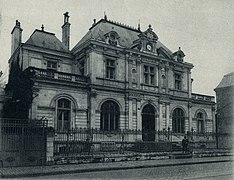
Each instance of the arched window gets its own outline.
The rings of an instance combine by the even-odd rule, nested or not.
[[[204,114],[201,112],[200,111],[197,115],[197,132],[200,133],[204,133]]]
[[[172,131],[175,133],[184,133],[185,119],[184,115],[184,111],[182,110],[183,109],[177,108],[173,111],[172,120]]]
[[[62,131],[66,131],[70,129],[71,117],[71,102],[67,99],[62,98],[64,99],[59,99],[57,102],[57,130]]]
[[[106,101],[101,107],[101,120],[100,129],[105,131],[109,131],[118,130],[119,128],[119,119],[120,115],[119,106],[113,101]]]

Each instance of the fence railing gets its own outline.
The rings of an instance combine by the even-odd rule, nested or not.
[[[139,152],[171,151],[171,131],[151,131],[129,130],[122,130],[109,132],[105,131],[102,131],[98,129],[71,129],[71,130],[64,132],[55,131],[54,142],[54,155],[83,154],[88,154],[109,152],[114,153]],[[144,141],[141,139],[144,138]]]
[[[0,160],[4,166],[12,166],[31,165],[40,164],[44,161],[45,157],[46,149],[46,133],[45,131],[48,123],[47,120],[40,120],[18,119],[2,119],[1,117],[0,122]]]
[[[55,131],[54,140],[54,156],[65,155],[100,154],[101,153],[119,153],[158,152],[169,152],[173,151],[173,145],[177,144],[177,149],[178,147],[182,150],[181,142],[185,135],[189,138],[190,147],[194,149],[199,148],[216,148],[216,138],[217,134],[209,132],[205,133],[190,132],[178,134],[173,132],[169,130],[155,131],[126,130],[112,131],[102,131],[98,129],[86,129],[78,128],[63,132],[59,131]]]

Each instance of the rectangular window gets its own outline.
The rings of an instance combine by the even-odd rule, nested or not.
[[[175,89],[177,90],[181,90],[182,88],[182,75],[178,73],[175,73]]]
[[[106,62],[106,78],[111,79],[115,79],[115,60],[109,59],[107,59]]]
[[[50,70],[55,70],[56,72],[57,68],[57,62],[53,61],[47,61],[47,69]]]
[[[153,66],[144,65],[144,82],[145,84],[154,85],[155,83],[155,70]]]

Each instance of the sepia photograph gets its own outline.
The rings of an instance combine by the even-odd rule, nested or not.
[[[233,55],[234,47],[234,1],[229,0],[64,0],[0,0],[0,178],[17,179],[176,179],[203,179],[207,180],[234,179],[233,151],[234,137],[234,59]]]

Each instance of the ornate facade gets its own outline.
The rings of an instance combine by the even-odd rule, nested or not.
[[[215,118],[214,97],[205,95],[192,93],[192,86],[191,71],[193,65],[184,61],[185,54],[180,48],[174,53],[159,41],[159,37],[153,30],[150,24],[147,30],[142,31],[139,27],[135,28],[108,20],[106,16],[97,22],[95,21],[83,38],[70,51],[69,47],[70,31],[70,26],[68,13],[64,13],[64,23],[62,27],[62,42],[53,33],[45,31],[43,25],[41,30],[36,29],[25,43],[21,42],[22,29],[18,20],[12,32],[12,55],[9,61],[10,69],[14,68],[16,64],[22,72],[29,70],[35,73],[33,89],[33,98],[29,113],[30,118],[47,118],[49,121],[49,125],[58,130],[67,130],[73,128],[97,128],[104,131],[115,131],[121,129],[135,129],[153,131],[157,130],[170,129],[175,133],[183,134],[190,130],[202,133],[215,131]],[[156,137],[146,136],[141,136],[142,140],[149,141],[154,141]],[[12,79],[15,79],[10,77],[9,85]]]

